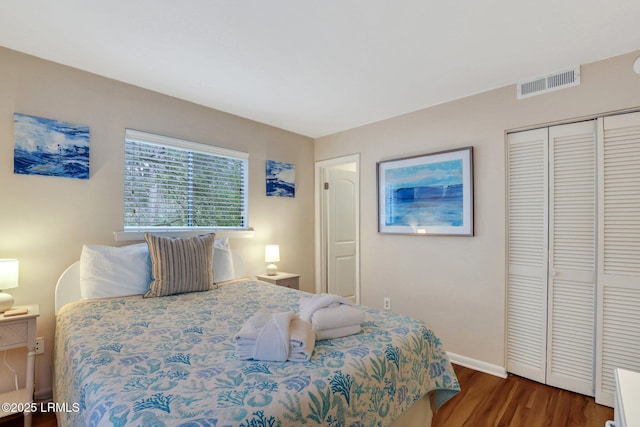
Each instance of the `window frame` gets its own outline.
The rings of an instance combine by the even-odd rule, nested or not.
[[[124,169],[123,174],[123,231],[114,232],[117,241],[142,240],[145,232],[168,236],[181,237],[214,232],[221,237],[253,237],[253,230],[248,226],[249,220],[249,199],[248,195],[249,189],[249,153],[211,145],[150,133],[129,128],[125,129],[124,148],[128,141],[136,141],[142,143],[158,145],[192,152],[196,152],[223,157],[227,157],[243,161],[244,168],[243,177],[244,198],[243,202],[244,212],[244,226],[236,227],[184,226],[124,226],[125,215],[124,194],[124,187],[126,183],[126,160],[123,156]]]

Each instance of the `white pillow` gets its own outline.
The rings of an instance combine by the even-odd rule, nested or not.
[[[80,259],[80,276],[81,298],[87,299],[133,295],[143,294],[147,291],[152,280],[151,273],[151,263],[147,242],[120,247],[96,245],[84,245],[82,251]]]
[[[219,283],[225,281],[234,279],[235,277],[232,254],[228,238],[214,240],[213,266],[214,274],[214,283]]]

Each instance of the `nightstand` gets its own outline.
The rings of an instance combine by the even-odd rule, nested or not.
[[[37,318],[39,315],[39,305],[18,306],[13,308],[27,308],[28,312],[25,314],[7,317],[0,313],[0,351],[4,351],[17,348],[27,347],[27,361],[25,387],[21,389],[0,394],[0,402],[7,404],[16,403],[16,409],[27,409],[24,413],[24,423],[25,427],[31,426],[32,405],[33,401],[34,385],[36,334]],[[3,417],[17,412],[6,412],[0,409],[0,417]]]
[[[640,373],[624,369],[616,368],[614,372],[616,389],[614,409],[614,423],[615,427],[638,426],[640,421],[640,408],[637,404],[640,396]]]
[[[299,290],[299,280],[300,276],[299,274],[295,274],[283,272],[279,272],[274,275],[256,275],[257,279],[265,282],[294,289]]]

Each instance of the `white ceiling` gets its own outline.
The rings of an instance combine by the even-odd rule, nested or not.
[[[464,0],[444,1],[420,0],[10,0],[0,0],[0,45],[12,49],[309,136],[319,137],[577,65],[587,63],[640,49],[640,0]]]

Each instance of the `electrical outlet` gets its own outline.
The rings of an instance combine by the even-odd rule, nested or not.
[[[37,337],[36,339],[35,354],[43,354],[44,352],[44,337]]]
[[[391,301],[390,297],[384,297],[383,304],[383,308],[386,310],[391,310]]]

